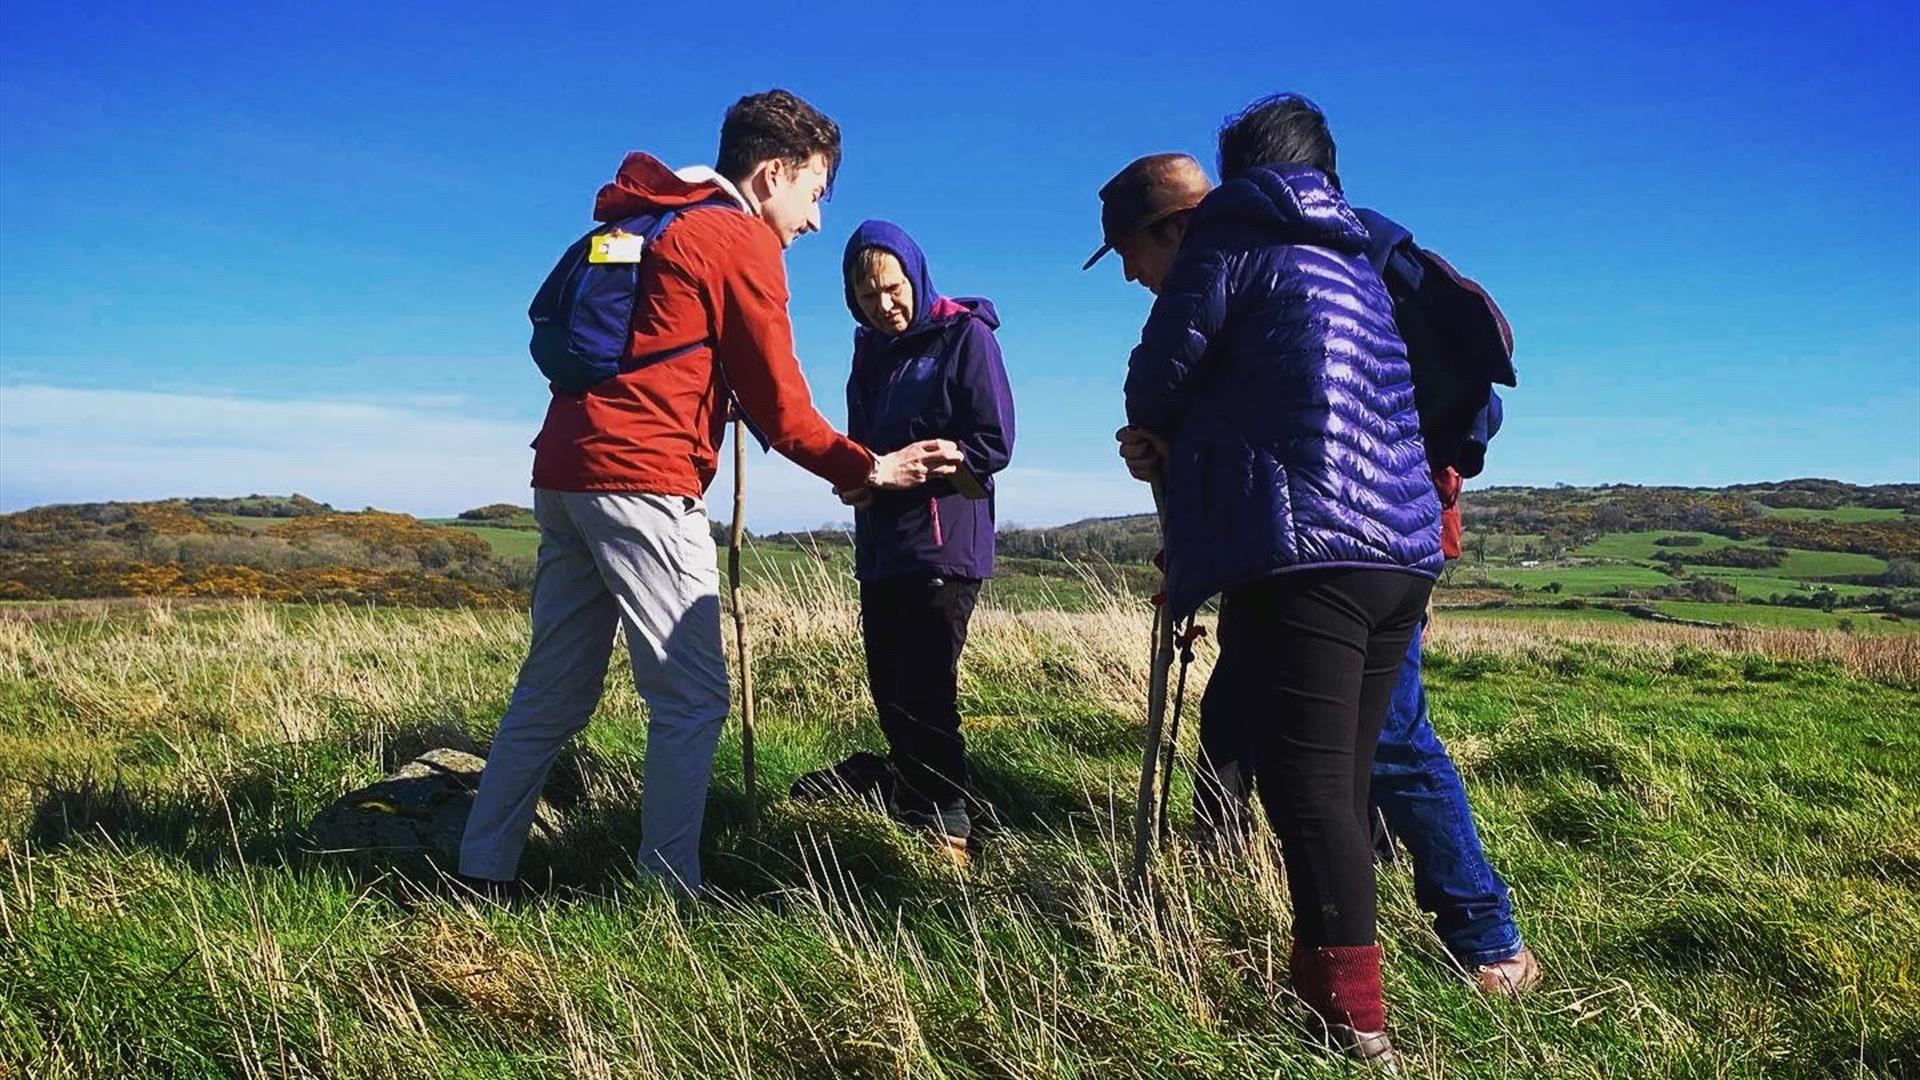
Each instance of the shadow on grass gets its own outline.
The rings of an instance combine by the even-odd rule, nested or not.
[[[422,847],[319,851],[307,831],[315,815],[351,788],[377,780],[430,749],[443,747],[482,755],[487,747],[458,724],[426,723],[390,730],[371,744],[350,737],[277,747],[206,772],[163,783],[93,773],[54,778],[41,785],[26,836],[38,852],[93,844],[155,852],[203,873],[222,873],[243,863],[255,869],[339,873],[402,904],[457,888],[447,878],[457,868],[457,852]],[[709,887],[732,898],[779,905],[784,894],[827,885],[881,907],[940,900],[958,880],[924,841],[868,806],[792,803],[783,792],[762,792],[759,830],[750,832],[745,795],[734,778],[722,775],[709,792],[703,859]],[[561,827],[551,839],[530,841],[519,875],[531,899],[614,893],[632,883],[641,835],[642,786],[639,761],[602,759],[578,739],[558,758],[544,795],[561,814]],[[1042,844],[1088,828],[1097,818],[1087,791],[1061,770],[1011,766],[1000,753],[975,762],[974,787],[982,802],[976,818],[981,847],[1010,831]]]
[[[1787,906],[1748,896],[1686,896],[1672,900],[1612,949],[1621,963],[1650,966],[1676,979],[1696,979],[1706,973],[1750,981],[1773,992],[1811,999],[1845,979],[1795,928],[1806,925],[1803,915]]]
[[[307,828],[315,815],[359,783],[376,781],[429,749],[441,747],[479,754],[486,748],[456,724],[428,723],[391,729],[374,742],[326,739],[278,747],[160,785],[122,774],[82,773],[52,776],[39,784],[24,838],[40,852],[85,845],[144,850],[165,855],[201,872],[212,873],[243,864],[257,868],[342,869],[360,884],[388,883],[396,896],[444,887],[458,854],[426,845],[343,851],[317,850]],[[618,773],[577,742],[556,760],[545,795],[560,812],[583,811],[588,822],[598,817],[588,796],[604,773]],[[564,845],[534,845],[526,877],[552,886],[602,878]],[[623,869],[631,870],[631,855],[625,856]]]

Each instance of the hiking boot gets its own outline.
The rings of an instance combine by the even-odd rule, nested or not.
[[[1518,953],[1504,960],[1478,966],[1471,970],[1471,980],[1480,993],[1495,997],[1518,997],[1537,987],[1542,980],[1542,974],[1536,959],[1529,948],[1522,946]]]
[[[514,906],[530,899],[533,894],[527,882],[518,878],[505,881],[456,874],[452,876],[454,894],[458,899],[475,900],[500,906]]]
[[[1392,1073],[1398,1066],[1390,1040],[1385,1033],[1384,1012],[1380,970],[1381,951],[1378,945],[1303,948],[1296,943],[1290,952],[1289,982],[1304,1004],[1325,1024],[1327,1042],[1341,1053]]]
[[[939,832],[928,832],[924,834],[933,847],[937,857],[959,869],[968,869],[971,858],[968,839],[964,837],[955,837]]]
[[[970,816],[963,800],[956,799],[939,805],[928,803],[916,808],[899,810],[895,818],[904,826],[926,837],[940,857],[963,870],[970,864],[969,846],[972,829]]]
[[[1343,1024],[1330,1024],[1327,1029],[1328,1041],[1338,1051],[1388,1075],[1399,1075],[1397,1055],[1385,1031],[1363,1032]]]

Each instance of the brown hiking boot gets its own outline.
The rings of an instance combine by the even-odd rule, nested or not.
[[[898,822],[926,838],[943,861],[963,870],[970,865],[969,845],[972,828],[971,818],[963,800],[955,799],[939,805],[928,803],[918,807],[897,809],[894,816]]]
[[[938,857],[958,869],[965,870],[970,866],[969,840],[964,837],[957,837],[935,830],[926,834]]]
[[[1478,966],[1472,970],[1471,977],[1476,989],[1490,997],[1518,997],[1536,988],[1542,980],[1542,974],[1536,959],[1529,948],[1523,947],[1516,954],[1502,961]]]
[[[1388,1075],[1399,1075],[1398,1060],[1391,1042],[1384,1031],[1362,1032],[1343,1024],[1328,1024],[1328,1039],[1334,1048],[1346,1055]]]

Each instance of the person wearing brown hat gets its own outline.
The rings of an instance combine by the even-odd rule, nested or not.
[[[1188,154],[1173,152],[1146,155],[1128,164],[1101,188],[1103,243],[1082,265],[1085,272],[1111,251],[1119,254],[1126,282],[1137,282],[1157,296],[1184,238],[1191,213],[1213,188],[1200,162]],[[1129,426],[1115,433],[1133,477],[1148,482],[1158,477],[1158,463],[1168,451],[1164,441],[1145,429]]]
[[[1083,270],[1091,268],[1110,251],[1119,252],[1128,282],[1138,281],[1156,294],[1183,237],[1187,216],[1213,188],[1199,161],[1183,153],[1158,153],[1139,158],[1125,167],[1101,188],[1103,243],[1083,265]]]
[[[1394,831],[1411,853],[1418,899],[1477,988],[1490,993],[1520,993],[1538,983],[1539,971],[1515,927],[1505,885],[1486,862],[1457,772],[1431,727],[1420,685],[1419,638],[1414,637],[1401,670],[1374,767],[1373,792]],[[1133,161],[1100,190],[1104,244],[1084,266],[1088,269],[1111,249],[1120,252],[1126,277],[1159,294],[1179,255],[1196,208],[1212,189],[1198,161],[1181,154],[1154,154]],[[1221,723],[1221,714],[1246,712],[1203,707],[1194,812],[1202,834],[1232,844],[1244,820],[1244,805],[1251,793],[1253,748],[1243,723]],[[1284,124],[1320,138],[1265,139],[1280,148],[1266,155],[1273,162],[1295,161],[1318,168],[1339,191],[1323,117],[1309,102],[1286,95],[1258,103],[1246,113],[1271,128]],[[1136,478],[1156,478],[1167,455],[1167,443],[1142,428],[1120,430],[1121,453]],[[1365,257],[1382,266],[1390,236],[1377,235]],[[1222,159],[1229,160],[1227,138],[1240,125],[1232,125],[1222,136]],[[1379,216],[1363,210],[1354,212],[1371,229]]]

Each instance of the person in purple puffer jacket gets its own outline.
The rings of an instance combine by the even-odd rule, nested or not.
[[[885,221],[866,221],[850,237],[843,260],[847,304],[857,323],[848,391],[848,434],[877,453],[936,437],[956,442],[977,488],[966,494],[952,479],[940,478],[909,490],[842,492],[842,499],[855,507],[855,571],[861,587],[861,620],[870,686],[895,776],[892,809],[903,822],[926,831],[942,852],[964,863],[972,827],[966,801],[967,773],[957,696],[958,663],[982,581],[994,573],[994,475],[1008,466],[1015,441],[1012,394],[994,332],[1000,323],[990,300],[944,298],[933,288],[924,253],[905,231]]]
[[[1370,235],[1342,197],[1329,154],[1321,167],[1303,163],[1295,143],[1316,135],[1284,97],[1259,101],[1227,122],[1218,140],[1222,184],[1198,202],[1129,364],[1121,452],[1136,478],[1164,481],[1168,614],[1179,621],[1220,593],[1219,658],[1202,705],[1202,725],[1247,733],[1262,805],[1281,841],[1295,923],[1289,979],[1301,999],[1325,1021],[1331,1041],[1364,1060],[1391,1062],[1382,997],[1368,794],[1374,751],[1399,673],[1441,566],[1440,509],[1421,436],[1412,377],[1388,292],[1367,258]]]

